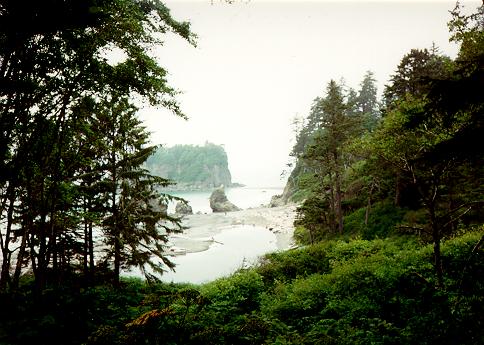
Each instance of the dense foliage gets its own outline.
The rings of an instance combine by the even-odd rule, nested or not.
[[[170,30],[191,41],[188,24],[174,21],[167,8],[157,1],[134,0],[62,1],[0,1],[0,214],[3,227],[0,236],[2,264],[0,279],[0,344],[356,344],[484,344],[484,303],[483,152],[482,148],[484,97],[484,7],[466,17],[456,6],[450,26],[452,38],[462,46],[455,61],[440,55],[437,49],[411,51],[403,59],[379,103],[372,73],[367,73],[357,92],[331,80],[323,97],[317,98],[299,133],[292,153],[298,160],[289,182],[294,197],[303,200],[298,211],[296,238],[307,246],[266,256],[258,266],[201,286],[164,284],[154,280],[119,280],[121,268],[137,266],[149,277],[171,264],[162,253],[167,234],[181,228],[178,220],[167,216],[162,206],[166,198],[157,191],[169,182],[143,168],[155,148],[148,145],[148,134],[137,119],[133,98],[171,109],[177,115],[183,116],[165,79],[166,72],[147,54],[151,45],[161,42],[161,34]],[[201,161],[205,164],[225,164],[227,155],[218,146],[207,145],[210,153]],[[126,54],[124,61],[109,62],[107,51],[118,49]],[[187,161],[195,161],[197,147],[185,151]]]
[[[147,160],[146,167],[155,175],[162,176],[174,181],[177,185],[171,188],[209,189],[218,187],[223,184],[225,186],[231,186],[231,175],[228,166],[227,154],[222,146],[208,143],[203,146],[185,145],[176,145],[172,147],[159,147],[155,153]]]
[[[434,249],[434,267],[439,285],[443,283],[440,243],[443,238],[449,237],[471,224],[482,224],[484,217],[483,181],[484,152],[479,142],[484,134],[483,126],[484,94],[480,91],[484,85],[484,10],[481,6],[475,14],[463,16],[457,4],[450,24],[452,39],[461,44],[460,52],[455,61],[439,54],[438,49],[414,49],[405,55],[384,91],[384,102],[378,103],[375,83],[370,72],[366,75],[358,92],[332,81],[328,83],[325,95],[316,99],[310,113],[298,134],[293,154],[298,160],[290,180],[293,190],[293,198],[304,200],[298,211],[299,238],[304,243],[313,243],[324,238],[345,235],[361,236],[365,238],[384,237],[393,232],[412,232],[433,243]]]
[[[13,313],[2,307],[0,314],[0,343],[7,344],[45,343],[52,344],[192,344],[459,344],[478,344],[484,342],[484,322],[482,311],[484,304],[484,271],[483,228],[442,243],[445,289],[437,289],[431,262],[432,246],[423,246],[411,237],[371,240],[356,240],[349,242],[333,240],[307,247],[268,255],[258,268],[246,270],[202,286],[157,284],[151,285],[135,280],[125,280],[121,291],[102,285],[79,291],[75,286],[65,285],[62,290],[44,292],[44,304],[32,304],[27,281],[24,289],[15,295],[0,295],[2,306],[16,306]]]
[[[148,265],[147,275],[171,265],[161,254],[167,232],[181,228],[177,220],[167,217],[161,206],[167,199],[157,191],[159,186],[168,185],[168,180],[150,174],[141,165],[156,148],[149,146],[149,135],[136,116],[135,100],[170,109],[176,115],[183,116],[175,99],[176,91],[167,84],[165,71],[149,53],[151,46],[162,43],[162,34],[170,31],[188,40],[193,40],[188,24],[175,21],[166,7],[158,1],[133,0],[59,1],[1,0],[0,5],[0,213],[2,224],[0,236],[1,263],[0,290],[17,290],[21,276],[27,268],[34,272],[36,293],[41,294],[50,280],[60,284],[73,272],[83,272],[86,284],[92,279],[96,269],[102,267],[112,269],[115,283],[123,267],[137,266],[142,270]],[[117,62],[112,56],[123,56]],[[158,231],[161,225],[166,232]]]

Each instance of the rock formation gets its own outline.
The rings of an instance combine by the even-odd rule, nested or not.
[[[225,186],[232,186],[231,175],[228,166],[228,158],[223,146],[207,143],[203,146],[183,145],[178,145],[171,147],[160,147],[154,155],[150,156],[145,165],[148,170],[154,175],[160,176],[176,182],[176,185],[170,186],[166,190],[210,190],[222,184]]]
[[[213,212],[226,212],[237,211],[242,210],[236,206],[229,201],[225,193],[223,185],[222,186],[218,188],[213,191],[210,197],[210,208],[211,206]]]
[[[160,212],[165,216],[167,216],[168,212],[168,205],[162,201],[158,199],[150,199],[148,203],[152,210],[156,212]]]
[[[282,193],[281,195],[276,195],[272,196],[271,200],[269,204],[269,207],[278,207],[283,206],[287,203],[284,200]]]
[[[189,215],[193,214],[193,211],[191,206],[187,203],[180,201],[176,204],[175,209],[175,213],[179,215]]]

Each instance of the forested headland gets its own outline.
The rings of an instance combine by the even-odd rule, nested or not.
[[[183,230],[179,219],[168,216],[161,207],[170,197],[159,192],[171,182],[145,169],[147,160],[158,149],[149,144],[149,135],[136,116],[136,100],[171,109],[175,116],[184,116],[175,98],[177,92],[167,84],[166,71],[148,54],[151,46],[163,43],[163,34],[171,32],[193,43],[189,24],[173,20],[167,7],[156,1],[134,0],[87,1],[35,1],[21,0],[0,2],[0,169],[1,263],[0,288],[0,344],[470,344],[484,343],[484,214],[483,210],[484,8],[465,16],[457,5],[449,22],[450,38],[461,46],[455,60],[440,54],[437,47],[413,50],[404,55],[379,100],[372,72],[368,72],[357,90],[331,80],[301,124],[292,154],[296,162],[284,194],[299,204],[295,235],[299,248],[264,256],[256,267],[240,270],[231,276],[202,285],[160,283],[157,277],[172,266],[163,250],[169,233]],[[145,280],[123,278],[120,271],[136,266],[147,276]],[[105,57],[106,51],[117,48],[126,54],[125,60],[114,64]]]
[[[154,175],[166,178],[174,182],[169,188],[177,190],[211,190],[222,185],[226,187],[232,186],[231,174],[228,165],[228,159],[224,147],[210,143],[206,143],[202,146],[190,145],[176,145],[172,147],[159,147],[154,154],[150,156],[146,162],[147,169]]]

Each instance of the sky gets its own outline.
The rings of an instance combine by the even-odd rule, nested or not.
[[[434,42],[444,54],[455,58],[458,47],[448,41],[447,23],[455,3],[443,0],[398,2],[389,0],[372,1],[272,1],[243,0],[230,4],[215,0],[179,1],[170,0],[166,2],[175,20],[190,21],[192,30],[198,36],[196,48],[174,35],[168,35],[164,45],[152,51],[162,66],[169,70],[169,83],[181,92],[177,98],[189,120],[183,120],[162,109],[142,108],[140,115],[148,130],[152,132],[152,143],[170,146],[180,144],[203,145],[206,141],[223,145],[227,153],[233,181],[256,187],[284,186],[285,180],[280,174],[286,170],[295,135],[291,124],[294,118],[307,116],[313,99],[324,94],[327,83],[332,79],[339,81],[343,79],[348,86],[357,88],[367,70],[373,71],[377,80],[380,93],[403,56],[413,48],[430,48]],[[468,10],[474,9],[479,2],[463,1]]]

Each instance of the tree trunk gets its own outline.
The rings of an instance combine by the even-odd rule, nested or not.
[[[11,234],[13,219],[13,215],[15,200],[15,194],[12,192],[9,197],[9,205],[7,215],[7,225],[6,229],[5,238],[2,250],[2,267],[0,277],[0,290],[5,289],[10,282],[10,278],[11,256],[12,252],[10,251],[9,246],[11,238]]]
[[[120,270],[121,258],[120,251],[121,249],[119,236],[116,236],[114,246],[114,284],[115,286],[119,286]]]
[[[89,269],[90,279],[92,280],[94,272],[95,266],[94,255],[94,251],[93,232],[93,224],[91,219],[89,222],[88,231],[89,242],[88,240],[89,246],[89,264],[90,262]]]
[[[314,244],[314,240],[313,227],[310,225],[309,224],[308,229],[310,239],[310,243],[313,244]]]
[[[42,210],[39,223],[37,229],[38,227],[38,236],[39,248],[37,256],[37,271],[34,270],[36,292],[39,293],[45,288],[46,270],[47,272],[47,243],[46,220],[47,216],[45,210]],[[43,180],[41,190],[41,196],[40,201],[42,209],[45,208],[45,182]],[[32,251],[35,249],[35,245],[31,241],[31,245]]]
[[[371,185],[369,192],[367,201],[367,205],[365,213],[365,226],[369,225],[368,224],[369,215],[371,208],[371,200],[373,188],[373,185]]]
[[[333,183],[331,176],[329,173],[330,179],[329,187],[330,191],[330,208],[331,212],[330,223],[331,231],[335,234],[337,230],[336,221],[336,205],[334,188]]]
[[[84,235],[83,256],[83,269],[84,277],[87,282],[89,276],[88,263],[89,238],[88,235],[88,222],[87,217],[84,217]],[[84,211],[86,212],[86,207]]]
[[[437,287],[443,287],[443,271],[441,257],[441,250],[440,246],[441,238],[441,233],[440,228],[437,222],[435,214],[435,206],[432,202],[429,206],[430,221],[431,223],[432,237],[434,253],[434,266],[437,282]]]
[[[17,290],[18,286],[20,277],[24,258],[26,249],[27,241],[27,236],[28,236],[25,225],[23,225],[22,228],[22,238],[21,243],[17,257],[16,267],[15,270],[12,283],[12,288]]]
[[[341,186],[340,175],[338,169],[336,169],[336,176],[335,180],[336,186],[336,210],[338,221],[338,230],[340,234],[343,234],[343,220],[342,201],[342,197]]]
[[[59,255],[59,251],[57,237],[58,236],[57,232],[57,228],[55,222],[56,222],[55,217],[56,219],[55,210],[55,202],[53,199],[52,203],[50,215],[50,226],[49,233],[50,237],[49,244],[49,251],[52,255],[52,269],[55,279],[59,281],[60,277],[59,268],[59,262],[60,260]],[[55,198],[53,195],[52,197],[54,200]],[[56,194],[55,192],[51,194]],[[50,259],[50,254],[49,257]]]
[[[112,227],[113,234],[114,240],[114,285],[119,286],[121,259],[120,233],[118,223],[118,215],[116,202],[117,182],[117,178],[115,160],[115,154],[113,150],[112,159],[112,165],[113,169],[112,172],[112,176],[113,188],[111,197],[113,222]]]
[[[91,213],[91,199],[85,201],[85,206],[84,210],[85,214],[84,219],[84,246],[83,250],[84,268],[84,276],[88,285],[93,281],[94,265],[94,254],[93,235],[93,231],[92,220],[90,219]]]
[[[440,287],[444,286],[443,285],[443,271],[441,259],[440,242],[440,237],[439,230],[437,229],[433,229],[432,232],[432,236],[434,244],[433,246],[434,248],[434,263],[437,281],[437,285]]]
[[[399,206],[400,204],[400,174],[401,173],[397,172],[395,184],[395,189],[394,204],[395,206]]]

